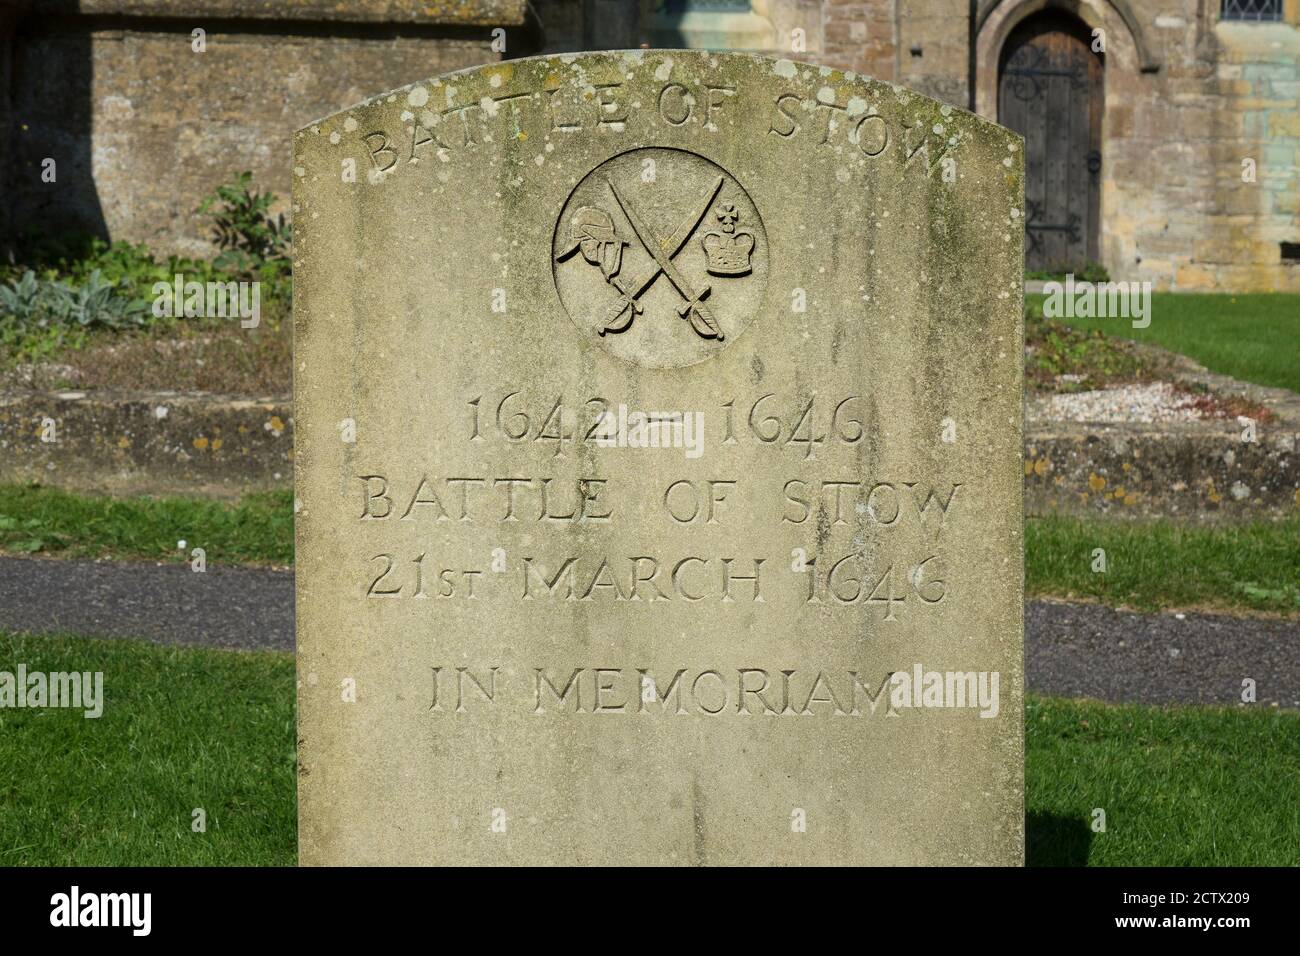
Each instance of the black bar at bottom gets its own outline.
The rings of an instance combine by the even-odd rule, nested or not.
[[[1294,871],[1275,869],[1108,869],[942,870],[896,869],[761,871],[620,870],[615,872],[464,869],[422,870],[380,869],[0,869],[0,911],[7,945],[38,935],[114,938],[129,944],[141,939],[214,944],[283,938],[297,944],[319,941],[337,945],[364,932],[370,945],[389,933],[435,946],[465,933],[499,944],[513,931],[535,939],[603,948],[639,939],[688,945],[714,933],[741,946],[766,927],[861,939],[863,945],[922,945],[964,938],[974,945],[1042,934],[1074,941],[1099,936],[1184,939],[1193,934],[1230,945],[1245,933],[1261,929],[1280,939],[1295,931]]]

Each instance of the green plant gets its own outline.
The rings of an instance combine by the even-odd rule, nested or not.
[[[20,323],[29,323],[33,321],[38,307],[37,302],[39,287],[34,273],[29,270],[16,280],[11,279],[8,287],[0,286],[0,312],[14,318]]]
[[[33,361],[46,359],[66,348],[79,349],[85,346],[88,333],[97,329],[120,330],[142,326],[151,319],[147,303],[121,293],[96,270],[92,270],[83,283],[75,285],[53,279],[39,278],[28,269],[20,278],[10,280],[8,286],[0,286],[0,346],[15,359]]]
[[[49,235],[28,231],[0,264],[0,369],[21,361],[37,362],[85,348],[98,330],[112,332],[174,322],[175,315],[155,316],[149,306],[159,282],[170,286],[179,274],[187,282],[253,281],[260,284],[259,296],[273,329],[278,326],[278,316],[287,312],[291,289],[290,227],[283,215],[272,216],[270,211],[277,201],[276,194],[252,189],[251,174],[244,171],[203,199],[197,211],[212,218],[221,252],[211,262],[175,256],[157,258],[145,244],[107,240],[84,233]]]
[[[104,280],[99,270],[95,268],[80,287],[57,282],[48,285],[50,315],[56,322],[84,326],[100,325],[114,329],[142,325],[148,308],[147,303],[116,294],[115,285]]]
[[[212,218],[218,246],[223,250],[214,261],[215,267],[250,277],[264,271],[264,266],[271,265],[273,276],[281,274],[280,264],[287,267],[291,238],[291,228],[283,215],[271,216],[270,210],[278,198],[273,192],[257,192],[251,185],[251,172],[244,171],[219,187],[202,201],[197,212]]]
[[[175,275],[182,274],[189,280],[204,281],[220,279],[220,274],[210,263],[182,257],[171,256],[161,260],[156,259],[145,244],[117,241],[110,244],[96,238],[92,242],[85,256],[63,263],[63,273],[75,281],[84,281],[97,270],[124,293],[140,298],[152,298],[154,284],[160,282],[172,283]]]
[[[105,280],[99,270],[95,268],[82,285],[72,285],[56,280],[38,279],[30,269],[19,280],[11,280],[8,288],[0,287],[0,311],[11,317],[19,329],[54,327],[73,328],[104,327],[118,329],[142,324],[148,307],[145,302],[118,294],[113,284]]]
[[[1094,389],[1111,383],[1136,381],[1149,378],[1156,370],[1126,341],[1109,338],[1099,329],[1082,329],[1043,317],[1041,300],[1026,303],[1025,317],[1026,357],[1025,370],[1027,382],[1034,389],[1048,391],[1074,391]]]
[[[171,282],[178,273],[197,281],[219,280],[224,277],[210,262],[175,256],[157,259],[145,244],[120,240],[110,243],[101,238],[83,234],[74,234],[52,238],[30,233],[24,241],[21,265],[15,253],[14,261],[0,268],[0,281],[33,271],[38,280],[61,280],[80,287],[96,271],[124,297],[139,299],[152,299],[154,283]]]

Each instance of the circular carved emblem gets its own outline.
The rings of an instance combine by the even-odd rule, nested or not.
[[[588,173],[571,192],[557,222],[553,243],[553,269],[557,292],[570,317],[612,354],[635,364],[661,368],[691,365],[713,356],[744,330],[759,308],[768,278],[768,243],[759,213],[746,191],[726,170],[694,153],[668,148],[642,148],[615,155]]]

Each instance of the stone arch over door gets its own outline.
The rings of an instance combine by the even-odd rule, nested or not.
[[[1160,108],[1154,97],[1153,74],[1162,69],[1161,61],[1145,37],[1128,0],[981,0],[976,21],[974,83],[976,112],[991,120],[998,120],[999,59],[1010,35],[1025,21],[1046,11],[1060,11],[1076,18],[1091,30],[1102,29],[1105,37],[1104,77],[1105,105],[1102,118],[1101,221],[1101,255],[1098,260],[1113,271],[1131,267],[1138,253],[1133,219],[1122,215],[1123,203],[1133,200],[1134,141],[1148,111]]]
[[[1094,51],[1092,30],[1075,16],[1060,10],[1046,9],[1023,20],[1008,34],[998,58],[997,121],[1025,137],[1025,254],[1027,270],[1082,271],[1086,263],[1100,260],[1100,226],[1103,112],[1105,95],[1102,54]]]
[[[1128,35],[1134,48],[1138,68],[1143,72],[1158,72],[1161,63],[1152,49],[1130,0],[1088,0],[996,0],[980,0],[977,8],[975,32],[980,35],[991,22],[1001,20],[1004,25],[1009,21],[1013,26],[1016,19],[1025,17],[1042,9],[1057,8],[1071,12],[1093,27],[1107,28],[1101,6],[1109,7]]]

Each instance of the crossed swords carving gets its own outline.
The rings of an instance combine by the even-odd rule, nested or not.
[[[641,245],[655,262],[642,273],[629,281],[617,276],[619,255],[614,255],[612,267],[608,266],[603,255],[600,263],[607,282],[619,292],[620,298],[610,309],[597,330],[600,335],[625,330],[643,309],[639,299],[662,272],[685,301],[677,310],[681,318],[688,319],[698,336],[723,341],[725,334],[703,301],[710,294],[710,286],[706,284],[697,293],[674,264],[673,259],[689,240],[707,213],[723,184],[723,177],[718,177],[700,203],[681,223],[668,239],[661,240],[656,237],[636,208],[620,193],[611,180],[606,179],[606,184],[618,205],[622,209]],[[580,247],[577,238],[556,257],[563,262]]]

